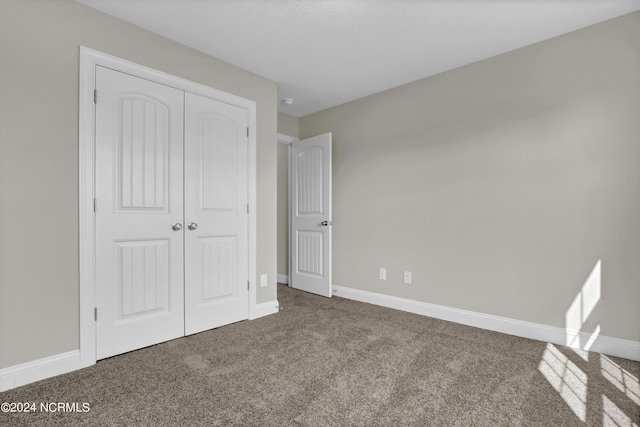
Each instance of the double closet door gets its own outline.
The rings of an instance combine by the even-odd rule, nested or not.
[[[248,315],[248,113],[245,109],[99,66],[96,70],[96,202],[96,352],[99,359],[246,319]]]

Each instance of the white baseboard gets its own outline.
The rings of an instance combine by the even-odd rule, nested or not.
[[[638,361],[640,361],[640,342],[598,335],[551,326],[453,308],[371,292],[341,286],[333,284],[333,289],[336,296],[386,307],[498,332],[582,349]],[[0,369],[0,392],[34,382],[80,369],[80,354],[79,349],[6,368]],[[249,318],[251,320],[277,313],[279,309],[279,302],[276,300],[256,305]]]
[[[76,350],[56,355],[10,367],[6,368],[0,369],[0,392],[8,390],[34,382],[80,369],[80,350]],[[257,304],[251,312],[249,319],[252,320],[279,312],[279,304],[277,300],[266,302],[267,303]]]
[[[253,320],[269,315],[274,314],[279,312],[279,302],[276,300],[255,305],[253,310],[249,314],[249,320]]]
[[[289,276],[287,275],[278,273],[277,276],[277,281],[278,283],[289,284]]]
[[[73,371],[80,368],[80,354],[79,350],[72,351],[48,357],[7,368],[0,369],[0,392],[15,388],[23,385]]]
[[[575,331],[562,328],[491,315],[438,305],[361,290],[341,286],[333,284],[333,294],[336,296],[435,318],[475,327],[555,344],[568,346],[638,361],[640,361],[640,342],[615,338],[579,331]]]

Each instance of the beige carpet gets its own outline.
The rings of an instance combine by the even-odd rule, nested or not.
[[[283,309],[279,314],[243,322],[100,361],[95,366],[1,393],[0,402],[57,402],[89,404],[89,412],[43,412],[14,414],[0,413],[0,426],[98,425],[315,426],[595,426],[640,426],[640,363],[593,353],[580,353],[564,347],[491,332],[338,298],[326,299],[280,286],[278,297]]]

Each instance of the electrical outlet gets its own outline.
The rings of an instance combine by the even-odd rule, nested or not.
[[[412,275],[410,271],[404,271],[403,278],[404,285],[405,284],[411,284],[412,279]]]
[[[386,268],[380,268],[379,271],[379,279],[381,280],[385,280],[387,279],[387,275]]]
[[[268,286],[268,278],[267,274],[261,274],[260,277],[260,283],[261,287],[265,287]]]

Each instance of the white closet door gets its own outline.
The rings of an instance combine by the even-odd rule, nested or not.
[[[197,95],[186,93],[185,100],[185,334],[188,335],[248,318],[248,138],[248,111],[244,109]]]
[[[100,359],[182,336],[184,332],[183,275],[183,230],[174,230],[171,225],[183,222],[183,120],[184,92],[102,67],[96,67],[96,83],[98,98],[96,108],[96,262],[97,358]]]

